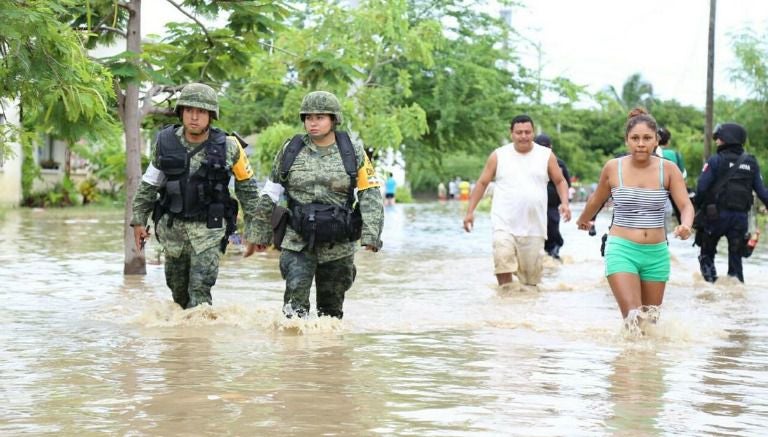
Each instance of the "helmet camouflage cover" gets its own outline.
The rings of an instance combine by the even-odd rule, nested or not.
[[[179,97],[176,102],[174,110],[180,117],[181,107],[193,107],[207,110],[213,113],[212,119],[218,119],[219,113],[218,99],[215,90],[209,86],[201,83],[192,83],[185,86],[182,90]]]
[[[343,121],[341,111],[341,106],[336,96],[330,92],[322,91],[315,91],[307,94],[302,101],[300,109],[300,116],[303,121],[305,114],[332,114],[335,118],[336,124],[341,124]]]

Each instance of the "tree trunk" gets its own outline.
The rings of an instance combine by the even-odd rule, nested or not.
[[[140,122],[138,102],[139,84],[135,82],[127,82],[122,102],[122,117],[125,134],[126,154],[126,194],[124,218],[124,250],[125,256],[124,275],[146,275],[146,261],[143,253],[136,249],[130,221],[133,215],[132,202],[137,191],[141,175],[141,155]],[[141,52],[141,0],[131,0],[128,4],[129,18],[127,26],[127,50],[137,54]]]
[[[706,92],[705,115],[705,131],[704,154],[703,159],[705,163],[711,154],[712,148],[713,120],[713,83],[714,79],[715,35],[716,11],[716,0],[710,0],[709,28],[708,43],[707,76]]]

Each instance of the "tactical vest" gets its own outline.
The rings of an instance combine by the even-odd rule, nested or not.
[[[172,226],[172,219],[207,222],[207,228],[222,228],[223,219],[227,219],[227,231],[234,230],[238,207],[236,201],[230,197],[228,185],[232,175],[226,163],[226,133],[216,128],[210,128],[208,139],[196,148],[190,151],[183,145],[175,133],[179,126],[169,126],[160,131],[157,138],[157,157],[159,168],[167,178],[166,184],[160,189],[160,195],[153,218],[157,222],[163,214],[170,214],[169,226]],[[193,175],[189,174],[191,157],[204,150],[205,156],[198,170]]]
[[[301,204],[289,196],[289,208],[291,212],[290,226],[308,242],[310,250],[314,247],[315,243],[349,242],[359,240],[362,232],[362,219],[358,203],[355,202],[354,190],[357,185],[357,169],[358,165],[353,145],[347,132],[335,131],[337,146],[339,150],[345,170],[350,179],[347,201],[344,206],[315,203]],[[287,145],[280,164],[280,180],[283,184],[287,179],[290,169],[299,153],[304,146],[303,135],[295,135]]]
[[[752,187],[753,181],[757,167],[757,162],[753,156],[747,155],[746,157],[733,174],[725,183],[720,191],[716,193],[710,193],[708,198],[718,205],[718,210],[727,210],[745,212],[749,211],[753,202]],[[716,181],[725,177],[728,170],[738,159],[741,153],[734,151],[727,151],[719,153],[720,159]]]

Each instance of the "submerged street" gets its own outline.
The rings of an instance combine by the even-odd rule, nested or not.
[[[760,435],[768,426],[768,300],[762,282],[768,272],[768,251],[761,245],[745,264],[746,286],[725,278],[714,285],[702,281],[691,241],[671,240],[672,272],[658,326],[641,339],[622,336],[620,314],[604,278],[599,246],[610,216],[600,215],[596,238],[576,230],[574,223],[563,223],[563,264],[548,259],[540,292],[497,297],[492,270],[489,214],[478,212],[473,233],[461,230],[462,204],[453,202],[387,206],[381,253],[357,252],[358,280],[348,294],[343,322],[331,319],[285,320],[281,314],[283,285],[275,251],[243,259],[233,247],[223,259],[211,306],[182,311],[172,303],[155,240],[147,244],[148,274],[144,277],[123,277],[121,210],[8,210],[0,218],[0,342],[0,397],[0,430],[3,434],[242,435],[609,435]],[[727,258],[722,245],[716,262],[724,278]]]

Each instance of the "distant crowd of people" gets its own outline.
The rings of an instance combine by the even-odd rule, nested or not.
[[[464,180],[458,176],[454,179],[450,180],[447,185],[443,182],[438,183],[437,194],[439,200],[459,200],[468,201],[470,193],[474,188],[476,182]]]

